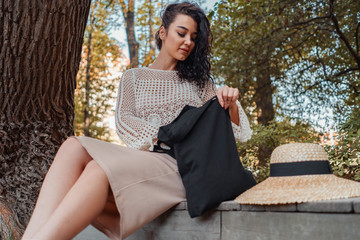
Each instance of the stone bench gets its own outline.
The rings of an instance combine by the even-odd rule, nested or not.
[[[187,211],[186,202],[183,202],[168,211],[126,239],[129,240],[215,240],[264,239],[288,240],[291,239],[342,240],[349,239],[349,240],[360,239],[360,198],[345,199],[308,203],[271,206],[241,205],[232,201],[224,202],[216,209],[203,215],[202,217],[191,219]],[[76,237],[77,240],[107,239],[106,237],[100,238],[91,238],[91,236],[84,237],[86,233],[94,230],[87,229]]]

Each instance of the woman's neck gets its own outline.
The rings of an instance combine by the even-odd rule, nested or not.
[[[163,70],[175,70],[178,60],[177,60],[164,52],[165,51],[160,51],[159,55],[157,57],[153,63],[149,66],[149,68]]]

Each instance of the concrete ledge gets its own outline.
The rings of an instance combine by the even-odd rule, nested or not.
[[[311,202],[299,204],[297,206],[297,211],[302,212],[319,212],[340,213],[349,213],[353,212],[353,208],[354,200],[350,199],[341,199],[339,200],[333,200],[318,202]]]
[[[360,231],[358,231],[360,220],[360,198],[353,198],[349,199],[344,199],[327,201],[296,204],[262,206],[254,205],[241,205],[231,201],[224,202],[216,209],[199,218],[191,219],[187,211],[187,205],[185,201],[181,203],[142,228],[132,235],[126,240],[185,240],[202,239],[207,240],[272,239],[276,240],[301,239],[333,240],[344,239],[360,239]]]
[[[360,222],[360,216],[356,214],[324,214],[277,212],[241,212],[237,213],[233,212],[224,212],[222,215],[222,234],[217,238],[225,240],[254,239],[272,239],[276,240],[303,239],[314,239],[318,240],[341,239],[343,240],[347,239],[351,240],[356,239],[360,239],[360,234],[357,229]]]
[[[208,240],[273,239],[279,240],[298,239],[336,240],[341,239],[360,239],[360,231],[358,231],[360,222],[360,198],[345,199],[297,204],[260,206],[252,205],[241,205],[231,201],[224,202],[216,209],[207,213],[200,217],[191,219],[187,211],[187,203],[183,202],[168,211],[127,238],[127,240],[191,240],[195,239]],[[76,240],[95,239],[89,237],[85,238],[81,238],[86,232],[92,230],[89,228],[77,236]],[[95,238],[101,240],[106,239],[105,235],[104,238]]]
[[[360,213],[360,198],[356,198],[353,202],[353,204],[354,212],[359,213]]]

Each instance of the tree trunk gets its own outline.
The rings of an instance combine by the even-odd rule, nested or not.
[[[153,51],[155,54],[155,41],[153,31],[153,21],[152,4],[152,0],[149,0],[149,22],[148,20],[149,26],[149,46],[150,44],[149,50],[149,54],[151,55]]]
[[[274,119],[274,109],[272,100],[273,94],[273,89],[271,80],[268,71],[264,70],[264,71],[258,74],[256,80],[256,84],[254,97],[255,99],[256,105],[258,109],[258,113],[257,120],[259,124],[268,125],[268,123]]]
[[[0,150],[0,193],[12,210],[19,225],[23,227],[27,224],[44,177],[60,144],[69,136],[73,134],[74,104],[74,90],[76,86],[76,76],[79,66],[83,41],[83,37],[90,5],[90,0],[80,0],[76,1],[68,0],[30,0],[26,1],[18,0],[0,0],[0,137],[1,141]]]
[[[126,7],[125,3],[121,0],[121,5],[123,14],[125,21],[125,23],[127,38],[129,50],[130,59],[130,63],[131,67],[138,67],[138,55],[139,43],[136,41],[135,30],[134,14],[135,8],[134,3],[135,5],[135,0],[129,0],[128,2],[128,6]]]
[[[14,220],[13,213],[7,208],[6,204],[0,201],[0,239],[6,240],[9,239],[20,239],[21,234],[21,230]]]
[[[274,120],[275,115],[274,110],[272,99],[273,93],[273,88],[270,75],[268,69],[270,68],[265,67],[260,70],[257,76],[256,80],[256,84],[254,98],[256,103],[258,114],[257,120],[259,124],[268,125],[270,121]],[[269,158],[273,150],[273,144],[269,143],[264,144],[259,146],[258,154],[259,164],[263,166]]]
[[[85,82],[85,96],[84,117],[84,125],[83,129],[85,137],[86,136],[90,136],[90,115],[89,111],[90,107],[90,102],[91,80],[91,76],[90,72],[92,61],[91,63],[92,57],[92,36],[94,29],[94,22],[95,18],[94,14],[97,4],[97,0],[95,0],[94,4],[92,4],[90,12],[90,28],[88,32],[87,53],[87,58]]]

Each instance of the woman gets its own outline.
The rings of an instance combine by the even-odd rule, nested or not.
[[[236,88],[222,87],[216,92],[210,76],[210,66],[209,62],[211,35],[209,23],[203,11],[194,3],[169,4],[162,16],[162,25],[156,35],[159,55],[150,67],[133,69],[124,72],[120,82],[116,110],[116,126],[119,137],[127,144],[128,148],[85,137],[71,137],[64,142],[57,153],[44,181],[35,209],[22,239],[71,239],[88,225],[92,224],[112,239],[123,239],[176,204],[185,200],[185,191],[178,170],[176,160],[166,154],[152,152],[159,127],[173,121],[185,105],[200,106],[216,94],[222,107],[229,108],[235,136],[240,142],[250,139],[251,132],[247,118],[237,100],[239,92]]]

